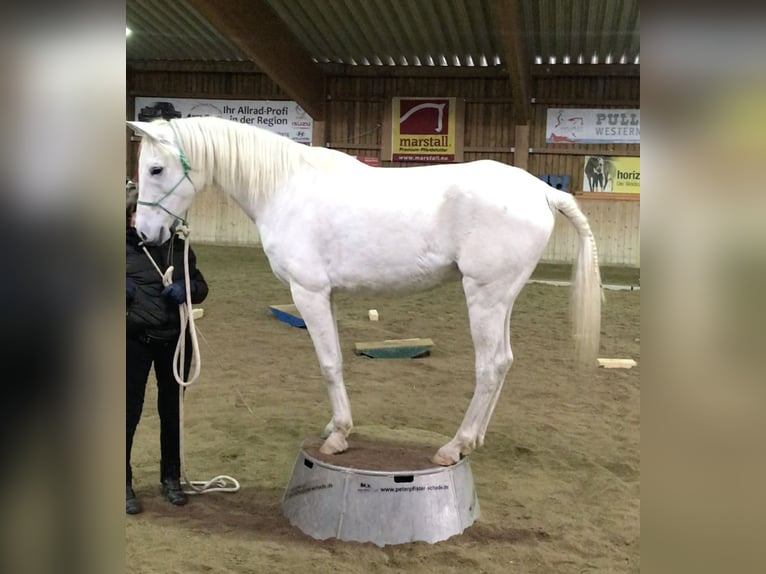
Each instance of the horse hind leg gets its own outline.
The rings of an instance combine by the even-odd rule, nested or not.
[[[470,326],[475,351],[476,369],[475,391],[463,420],[454,438],[439,449],[432,459],[433,463],[446,466],[454,464],[460,460],[461,455],[469,454],[476,446],[480,436],[485,432],[504,379],[512,360],[506,335],[510,305],[508,301],[507,285],[499,282],[484,284],[465,276],[463,282],[468,305]]]
[[[500,382],[496,389],[493,397],[480,429],[477,441],[477,447],[483,446],[486,432],[491,418],[505,382],[505,378],[513,363],[513,356],[510,341],[510,318],[512,310],[512,304],[508,310],[505,322],[505,343],[504,347],[506,368],[501,377]]]
[[[293,300],[305,322],[313,343],[327,390],[332,410],[332,418],[325,430],[326,438],[319,451],[325,454],[334,454],[342,452],[348,448],[347,439],[353,426],[349,401],[343,379],[342,366],[342,355],[338,338],[337,327],[331,303],[329,290],[320,292],[311,291],[293,283],[290,288]]]

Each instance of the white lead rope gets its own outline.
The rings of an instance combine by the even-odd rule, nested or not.
[[[186,302],[179,304],[180,326],[180,332],[173,359],[173,373],[176,381],[181,388],[179,395],[179,445],[182,481],[189,487],[183,491],[188,494],[202,494],[212,492],[237,492],[240,488],[239,481],[227,475],[219,475],[207,481],[193,481],[188,479],[186,472],[184,441],[184,389],[196,381],[200,373],[201,363],[195,321],[192,313],[191,292],[189,265],[189,231],[185,224],[177,227],[176,233],[184,239],[184,273]],[[188,380],[184,380],[183,373],[186,354],[185,343],[185,336],[187,327],[189,331],[193,355],[194,370],[192,376]],[[174,267],[172,265],[163,273],[146,248],[142,245],[144,252],[162,278],[163,285],[166,287],[172,283]]]

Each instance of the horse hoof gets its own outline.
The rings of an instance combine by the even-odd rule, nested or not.
[[[431,461],[435,464],[442,466],[450,466],[457,463],[459,460],[459,456],[455,457],[444,452],[443,453],[444,449],[440,449],[432,458]]]
[[[346,439],[338,433],[332,433],[325,441],[320,448],[320,453],[329,455],[341,453],[347,450],[348,446]]]

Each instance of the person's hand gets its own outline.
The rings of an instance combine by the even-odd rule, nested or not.
[[[129,278],[126,278],[126,301],[131,302],[135,295],[135,284],[133,280]]]
[[[185,282],[182,280],[177,280],[165,287],[161,294],[175,303],[180,305],[186,302],[186,291]]]

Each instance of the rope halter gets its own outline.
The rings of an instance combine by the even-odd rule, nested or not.
[[[136,204],[152,207],[158,207],[182,223],[183,226],[187,226],[187,219],[176,214],[167,209],[162,203],[166,198],[172,194],[185,179],[188,179],[194,189],[196,190],[194,183],[189,176],[191,170],[191,166],[187,156],[182,148],[176,131],[171,122],[170,126],[174,133],[175,138],[179,153],[179,157],[183,170],[183,175],[174,186],[157,200],[153,202],[138,200]]]

